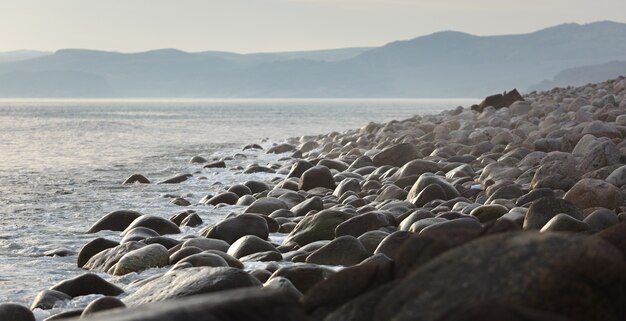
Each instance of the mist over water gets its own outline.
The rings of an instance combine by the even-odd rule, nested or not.
[[[232,156],[248,143],[260,143],[267,149],[272,142],[295,136],[320,134],[362,127],[371,121],[382,122],[405,119],[417,114],[433,113],[475,103],[477,99],[415,100],[267,100],[3,100],[0,104],[0,302],[10,301],[30,305],[35,294],[62,280],[83,273],[76,266],[76,257],[44,257],[43,252],[64,247],[76,253],[87,242],[99,236],[120,241],[119,233],[104,231],[94,235],[84,234],[88,227],[105,214],[114,210],[129,209],[166,217],[187,209],[170,204],[163,194],[181,195],[188,199],[206,224],[220,219],[236,208],[230,207],[215,209],[211,206],[194,206],[204,195],[216,192],[233,183],[251,179],[266,180],[277,175],[260,173],[248,175],[244,178],[229,169],[236,166],[245,166],[253,162],[265,164],[284,156],[255,151],[246,151],[247,158],[237,158],[226,163],[230,168],[209,170],[187,162],[192,156],[200,155],[208,159]],[[194,178],[179,185],[120,185],[124,179],[134,173],[141,173],[156,182],[180,173],[194,173]],[[179,238],[200,229],[183,228],[183,234],[172,237]],[[127,284],[129,279],[111,279],[116,284]],[[48,313],[39,311],[39,318]]]

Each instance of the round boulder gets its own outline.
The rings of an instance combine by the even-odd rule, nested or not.
[[[301,190],[310,190],[314,188],[321,187],[330,189],[334,190],[336,186],[333,176],[331,172],[327,167],[323,166],[314,166],[303,173],[298,187],[300,191]]]
[[[123,275],[134,272],[139,272],[150,268],[167,266],[169,263],[169,254],[167,248],[160,244],[151,244],[126,254],[119,260],[115,267],[113,274],[116,275]]]
[[[578,182],[565,194],[564,199],[583,209],[595,207],[604,207],[610,209],[614,209],[623,204],[623,199],[620,190],[612,184],[602,180],[588,178],[586,179],[582,179]]]

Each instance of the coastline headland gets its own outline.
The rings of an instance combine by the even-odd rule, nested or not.
[[[172,195],[171,202],[185,210],[169,218],[127,209],[106,214],[86,232],[94,236],[77,253],[77,263],[86,273],[43,289],[29,307],[6,303],[0,305],[0,320],[36,320],[32,311],[50,310],[61,302],[88,295],[94,297],[86,307],[62,312],[45,320],[151,321],[172,320],[421,320],[626,320],[626,82],[624,77],[599,83],[530,93],[511,100],[491,97],[481,104],[380,124],[374,122],[347,132],[292,138],[270,146],[253,143],[242,148],[247,152],[280,154],[281,158],[267,165],[250,160],[248,167],[231,169],[242,172],[241,181],[193,204],[183,195]],[[230,158],[214,160],[196,156],[190,160],[199,170],[156,182],[138,172],[126,179],[125,189],[144,184],[184,184],[190,178],[228,167]],[[193,210],[194,206],[229,208],[232,213],[212,224]],[[99,237],[99,231],[120,231],[118,239]],[[247,173],[266,173],[267,180],[247,180]],[[195,234],[180,235],[182,227],[194,227]],[[127,283],[127,275],[137,276]]]

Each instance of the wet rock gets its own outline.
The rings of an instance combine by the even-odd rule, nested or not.
[[[142,241],[148,238],[157,237],[159,236],[159,233],[149,228],[143,227],[136,227],[125,231],[123,239],[120,241],[122,244],[127,243],[133,241]]]
[[[257,200],[249,206],[243,213],[255,213],[267,215],[271,214],[274,211],[281,209],[287,209],[289,208],[285,202],[277,198],[269,197],[265,197]]]
[[[239,259],[243,262],[251,262],[249,261],[258,262],[273,262],[282,261],[283,259],[282,255],[277,251],[275,250],[271,250],[273,251],[268,251],[253,253],[245,256]]]
[[[207,161],[204,157],[198,156],[193,156],[189,161],[189,163],[206,163]]]
[[[198,254],[193,254],[181,259],[181,260],[176,263],[176,266],[180,266],[183,264],[188,264],[192,267],[228,267],[229,265],[223,257],[219,255],[211,253],[196,253]]]
[[[291,208],[290,212],[295,216],[305,216],[308,212],[313,211],[319,211],[324,209],[324,204],[321,198],[317,196],[308,199]]]
[[[193,213],[189,215],[181,222],[181,226],[195,227],[203,224],[203,220],[195,213]]]
[[[277,251],[275,247],[271,243],[253,235],[249,235],[240,238],[229,247],[227,254],[239,259],[247,255],[252,254],[259,252],[272,251]]]
[[[134,272],[139,272],[150,268],[167,266],[169,263],[169,254],[166,248],[159,244],[151,244],[128,253],[121,257],[115,266],[113,274],[116,275],[123,275]]]
[[[623,204],[623,199],[620,190],[613,185],[602,180],[592,179],[581,179],[565,194],[564,199],[583,209],[595,207],[603,207],[613,209]]]
[[[235,217],[226,219],[220,222],[209,229],[206,232],[203,236],[210,238],[220,239],[225,241],[230,244],[234,243],[238,238],[248,235],[255,235],[262,239],[267,239],[269,234],[269,229],[266,220],[258,215],[250,214],[242,214]]]
[[[357,238],[363,245],[369,253],[373,253],[382,241],[384,239],[390,234],[386,232],[378,230],[375,230],[364,233]]]
[[[97,299],[89,303],[81,313],[81,318],[94,314],[94,313],[108,310],[121,308],[125,308],[125,304],[117,298],[111,297],[106,297],[106,296]]]
[[[236,194],[240,197],[245,195],[249,195],[252,194],[252,191],[246,186],[242,184],[234,184],[236,185],[232,185],[228,190],[228,192],[231,192]]]
[[[232,205],[236,204],[239,199],[240,196],[238,194],[231,192],[224,192],[219,194],[212,197],[203,203],[206,205],[217,205],[221,203],[226,204]]]
[[[338,237],[312,253],[306,258],[306,262],[309,263],[327,265],[338,265],[351,266],[359,263],[370,256],[370,252],[364,247],[356,237],[348,235]]]
[[[128,308],[123,310],[107,312],[95,315],[89,320],[98,321],[154,321],[177,320],[183,321],[200,320],[273,320],[278,321],[307,320],[307,316],[298,303],[298,299],[292,293],[281,290],[264,289],[260,287],[230,290],[217,293],[201,294],[196,296],[182,298],[175,300],[153,303],[145,306]]]
[[[181,248],[194,247],[199,248],[203,250],[216,250],[226,252],[230,245],[225,241],[220,239],[208,238],[193,238],[191,239],[185,240],[182,244]]]
[[[619,221],[617,215],[612,211],[604,208],[600,209],[594,211],[586,217],[583,221],[593,230],[599,231],[607,228],[618,223]]]
[[[496,220],[509,211],[505,206],[499,205],[482,205],[472,210],[470,214],[478,219],[482,223],[484,223]]]
[[[271,147],[267,152],[269,154],[280,154],[293,151],[297,148],[296,147],[290,144],[284,143]]]
[[[299,264],[295,265],[285,266],[280,268],[274,272],[268,281],[274,278],[281,277],[289,279],[294,286],[302,293],[304,294],[316,284],[335,273],[332,270],[311,264]]]
[[[379,167],[385,165],[395,166],[400,167],[411,161],[422,157],[415,145],[408,143],[403,143],[386,148],[374,156],[372,160],[375,165]]]
[[[143,227],[151,229],[155,231],[160,235],[171,234],[177,234],[181,232],[178,226],[172,222],[164,218],[158,216],[150,215],[144,215],[135,219],[121,234],[124,235],[134,228],[139,227]]]
[[[21,305],[13,303],[0,303],[0,320],[15,321],[35,321],[35,318],[32,312],[27,308]]]
[[[219,256],[223,258],[228,264],[228,266],[240,269],[243,269],[244,267],[241,261],[231,256],[224,252],[215,250],[207,250],[203,252],[205,253],[214,254]]]
[[[335,230],[337,226],[353,216],[353,215],[333,210],[325,210],[309,216],[305,216],[296,226],[292,232],[287,236],[283,242],[285,244],[295,243],[301,246],[320,240],[332,240],[335,236]]]
[[[68,301],[73,298],[63,292],[52,290],[45,290],[38,293],[35,298],[30,308],[32,310],[37,309],[48,310],[53,308],[57,302],[62,301]]]
[[[302,297],[302,293],[293,285],[289,279],[282,277],[276,277],[269,280],[269,279],[264,283],[263,287],[267,289],[283,290],[290,293],[294,296],[299,298]]]
[[[215,161],[217,162],[212,162],[203,166],[203,168],[226,168],[226,163],[223,161]]]
[[[256,287],[262,285],[259,281],[248,273],[236,268],[228,267],[193,267],[185,269],[170,271],[162,276],[147,283],[122,300],[129,306],[137,306],[152,302],[158,302],[207,293],[222,291],[232,289],[248,287]]]
[[[562,213],[570,216],[578,220],[584,220],[584,213],[576,205],[566,200],[557,198],[545,197],[533,202],[529,208],[524,221],[524,229],[540,229],[551,219],[558,214]]]
[[[165,180],[158,183],[156,184],[177,184],[183,182],[187,180],[194,175],[191,174],[182,174]]]
[[[197,247],[186,247],[178,250],[170,255],[169,260],[170,264],[173,265],[177,263],[183,259],[191,255],[201,253],[203,250]]]
[[[171,204],[179,206],[190,206],[191,204],[189,201],[183,198],[177,197],[179,198],[175,198],[170,201],[169,204]]]
[[[131,184],[136,183],[145,184],[149,184],[150,182],[151,181],[144,176],[140,174],[133,174],[124,181],[123,184]]]
[[[353,217],[338,225],[335,230],[335,235],[338,237],[348,235],[358,237],[366,232],[378,229],[387,226],[394,224],[391,217],[385,214],[377,212],[370,212]]]
[[[92,256],[102,251],[119,245],[119,243],[117,242],[102,238],[97,238],[82,246],[79,252],[77,259],[77,267],[83,267]]]
[[[245,181],[243,185],[249,188],[252,194],[253,193],[254,194],[262,192],[270,189],[270,188],[266,183],[258,181]]]
[[[589,226],[585,223],[570,216],[566,214],[558,214],[553,217],[541,228],[541,232],[554,231],[579,232],[585,231],[589,230]]]
[[[305,190],[307,191],[318,187],[322,187],[334,190],[336,186],[332,174],[328,168],[323,166],[315,166],[303,172],[298,188],[300,190]]]
[[[258,150],[263,150],[263,147],[257,144],[249,144],[245,146],[244,146],[242,150],[244,151],[252,149],[253,150],[257,149]]]
[[[313,167],[314,165],[307,161],[303,160],[298,160],[298,161],[294,163],[291,167],[290,171],[287,176],[287,178],[290,178],[295,177],[300,178],[305,171]]]
[[[616,314],[617,300],[609,295],[611,286],[623,279],[620,274],[626,266],[621,253],[605,241],[573,234],[553,233],[518,233],[513,235],[506,233],[480,239],[448,251],[423,265],[394,286],[376,306],[373,320],[437,320],[455,307],[477,298],[481,300],[502,300],[510,304],[555,313],[573,320],[588,320],[592,319],[617,320],[623,316]],[[416,291],[416,289],[430,289],[427,291]],[[562,293],[557,298],[553,293]],[[581,283],[582,278],[587,282]]]
[[[91,226],[87,232],[88,233],[95,233],[102,230],[122,231],[128,227],[133,221],[143,215],[140,213],[135,211],[127,210],[121,210],[119,211],[115,211],[107,214]]]
[[[140,242],[131,241],[102,251],[92,256],[83,267],[84,269],[106,272],[119,261],[120,258],[127,253],[145,246],[145,244]]]
[[[354,178],[346,178],[339,183],[335,189],[333,193],[334,196],[339,197],[343,196],[346,192],[353,192],[357,193],[361,191],[360,181]]]
[[[83,310],[79,309],[80,310],[72,310],[66,311],[56,314],[53,315],[43,320],[44,321],[49,321],[66,320],[70,319],[74,317],[79,317],[82,313]]]
[[[76,277],[62,281],[49,289],[51,290],[58,291],[66,294],[73,298],[80,296],[92,294],[100,294],[108,296],[116,296],[125,292],[122,289],[106,281],[97,275],[92,273],[87,273]]]

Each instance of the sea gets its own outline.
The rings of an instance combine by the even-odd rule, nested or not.
[[[13,302],[29,306],[36,294],[63,280],[77,276],[85,272],[76,266],[76,255],[48,257],[45,252],[63,249],[76,254],[84,244],[98,236],[120,241],[119,232],[103,231],[93,235],[85,233],[91,225],[104,215],[115,210],[128,209],[165,217],[190,209],[196,210],[206,224],[216,222],[238,208],[232,207],[215,208],[198,203],[205,195],[218,193],[230,185],[248,180],[269,180],[277,174],[260,173],[243,175],[236,167],[245,167],[251,163],[270,164],[285,155],[267,155],[264,151],[242,150],[245,145],[256,143],[266,148],[287,138],[357,129],[371,122],[383,123],[470,105],[477,99],[182,99],[86,100],[14,99],[0,101],[0,302]],[[180,184],[167,185],[149,184],[121,185],[125,179],[136,172],[155,182],[183,173],[193,173],[192,179]],[[40,320],[56,312],[82,307],[95,297],[87,296],[62,303],[50,311],[36,310],[35,315]],[[201,165],[189,163],[189,159],[197,155],[211,160],[229,157],[225,169],[203,169]],[[107,280],[123,287],[135,279],[163,271],[156,269],[139,275],[133,274],[116,278],[100,273]],[[193,204],[189,207],[181,207],[169,203],[171,195],[184,197]],[[197,233],[200,228],[183,228],[183,233],[171,237],[178,238]]]

